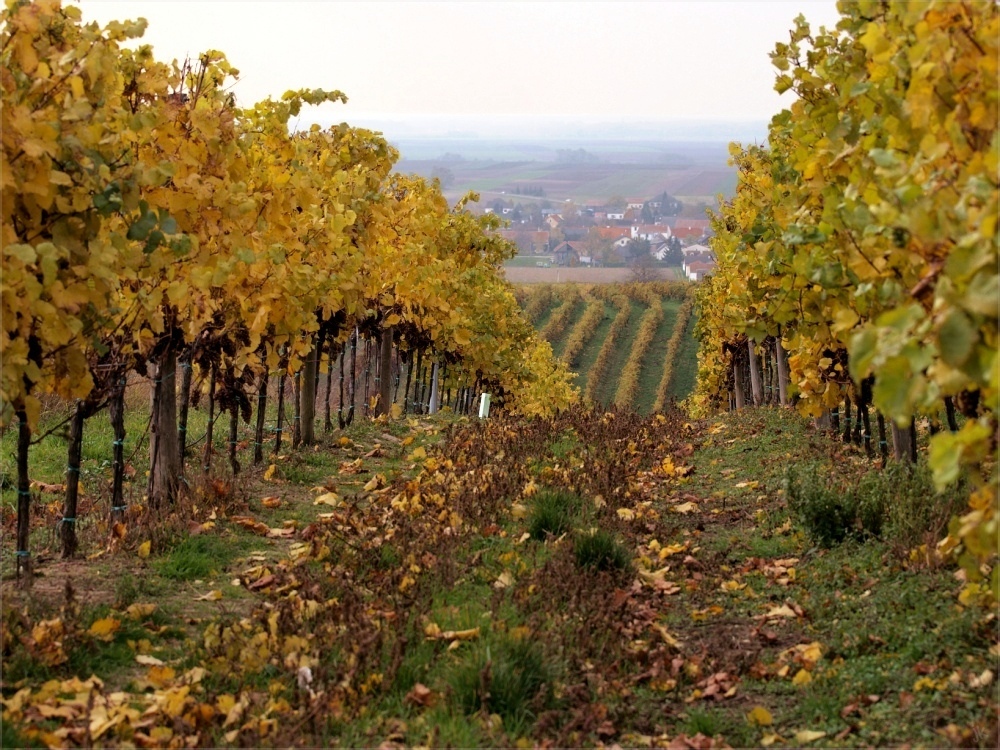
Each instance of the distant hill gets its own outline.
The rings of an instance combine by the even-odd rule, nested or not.
[[[685,282],[650,282],[627,284],[533,284],[516,288],[520,303],[536,328],[552,345],[554,354],[562,359],[578,377],[577,382],[586,400],[594,403],[633,408],[643,414],[660,410],[674,399],[680,402],[693,390],[697,368],[697,346],[693,335],[694,313],[692,285]]]

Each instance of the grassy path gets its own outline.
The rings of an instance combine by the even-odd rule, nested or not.
[[[596,399],[598,403],[609,404],[613,402],[618,385],[618,375],[627,360],[641,320],[642,314],[646,308],[644,304],[638,301],[630,299],[629,302],[631,313],[628,324],[616,342],[606,370],[596,390]]]
[[[138,543],[151,528],[137,518],[118,547],[67,563],[41,561],[36,591],[24,595],[6,581],[3,600],[3,746],[53,745],[156,746],[178,736],[205,746],[594,746],[697,747],[926,745],[996,746],[995,612],[956,599],[961,586],[951,565],[908,554],[931,528],[964,503],[961,493],[935,495],[925,471],[875,470],[860,450],[826,438],[789,410],[757,409],[690,424],[679,412],[651,417],[572,408],[551,420],[441,418],[361,423],[229,485],[206,482],[177,518],[162,513],[149,555]],[[843,499],[865,492],[867,528],[878,515],[881,533],[825,546],[819,533],[856,531],[839,513],[823,512],[824,497]],[[788,466],[810,467],[788,482]]]
[[[697,314],[693,312],[687,326],[688,330],[681,343],[668,391],[669,395],[675,398],[678,402],[686,398],[694,389],[697,376],[697,359],[698,343],[694,335],[694,327],[697,321]]]
[[[577,296],[574,301],[567,318],[567,324],[550,340],[553,350],[553,355],[557,358],[561,357],[562,353],[574,327],[578,322],[581,317],[586,306],[586,299],[581,296]]]
[[[591,337],[584,346],[577,359],[577,365],[573,371],[582,374],[576,384],[582,388],[585,383],[585,375],[591,371],[614,319],[617,314],[617,308],[609,301],[604,301],[604,315]]]
[[[643,359],[634,406],[637,411],[647,415],[651,411],[656,398],[656,392],[663,369],[668,341],[673,331],[681,301],[667,298],[663,298],[662,307],[664,314],[653,340]]]
[[[552,420],[410,420],[362,423],[310,450],[287,453],[269,473],[255,472],[226,489],[209,482],[175,525],[141,557],[142,524],[119,547],[87,560],[42,562],[37,590],[26,596],[4,584],[3,746],[58,745],[161,746],[177,733],[206,746],[579,746],[735,746],[995,745],[997,697],[992,667],[998,648],[993,611],[958,601],[953,567],[909,556],[926,530],[964,502],[957,492],[936,497],[925,472],[874,471],[860,450],[826,438],[789,410],[756,409],[693,425],[676,412],[651,418],[573,408]],[[815,535],[844,519],[804,504],[825,492],[841,500],[856,491],[889,500],[878,511],[883,534],[826,546]],[[788,484],[787,466],[811,467]]]

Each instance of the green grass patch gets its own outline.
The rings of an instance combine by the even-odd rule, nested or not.
[[[606,571],[616,573],[631,573],[633,566],[630,552],[622,542],[613,534],[601,528],[591,533],[583,533],[577,536],[574,542],[574,555],[578,565],[582,568],[589,568],[600,571]]]
[[[596,391],[598,404],[611,404],[614,400],[618,385],[618,374],[623,370],[628,358],[638,331],[642,315],[646,308],[643,303],[629,298],[629,303],[631,311],[629,320],[616,343],[603,378]]]
[[[571,530],[582,506],[582,500],[578,495],[564,490],[552,489],[541,489],[532,500],[531,510],[528,520],[528,531],[535,540],[544,540],[550,536],[557,537]]]
[[[634,403],[635,410],[644,414],[649,414],[656,399],[657,391],[663,371],[668,343],[673,331],[677,318],[677,313],[682,303],[680,300],[665,298],[662,301],[663,316],[652,341],[643,358]]]
[[[697,376],[697,362],[698,342],[694,334],[694,327],[697,321],[697,312],[693,310],[678,350],[670,383],[668,387],[668,395],[672,397],[679,402],[688,397],[694,389]]]
[[[179,544],[172,548],[166,556],[154,564],[158,574],[164,578],[176,581],[189,581],[213,577],[224,571],[227,565],[252,546],[253,537],[232,537],[224,538],[210,533],[185,537]]]
[[[448,679],[453,701],[465,714],[472,715],[480,711],[501,716],[506,730],[516,735],[526,731],[537,714],[552,704],[555,671],[538,644],[528,639],[503,638],[492,642],[478,644],[455,666]]]

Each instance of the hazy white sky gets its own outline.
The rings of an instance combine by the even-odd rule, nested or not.
[[[603,2],[303,2],[79,0],[86,21],[145,17],[150,23],[145,38],[160,59],[182,58],[209,49],[221,49],[242,74],[234,90],[242,105],[300,87],[340,89],[349,96],[349,103],[321,114],[319,118],[364,125],[366,119],[405,116],[446,116],[458,124],[464,115],[663,120],[767,120],[789,100],[773,92],[774,71],[767,56],[777,41],[787,40],[794,16],[802,12],[815,27],[837,23],[835,0]]]

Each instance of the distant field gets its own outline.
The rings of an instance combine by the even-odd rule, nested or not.
[[[523,306],[531,311],[535,328],[548,339],[557,357],[566,351],[568,341],[575,336],[578,344],[566,364],[578,374],[577,384],[583,393],[592,393],[595,401],[608,405],[618,398],[619,382],[630,361],[638,362],[638,386],[628,402],[617,404],[644,413],[652,412],[658,402],[668,404],[671,398],[682,400],[693,389],[697,344],[694,338],[689,304],[684,301],[694,286],[684,283],[614,284],[607,275],[600,283],[565,283],[546,285],[538,282],[517,287],[517,296]],[[643,353],[634,347],[641,320],[649,307],[650,293],[665,313],[647,350]],[[620,295],[627,297],[630,314],[627,324],[619,329],[614,341],[608,342],[618,315]],[[587,326],[585,312],[589,303],[596,300],[605,307],[603,317]],[[676,359],[666,376],[668,343],[682,325]],[[567,302],[571,311],[562,326],[549,325],[554,312]],[[627,269],[537,269],[566,272],[579,271],[627,272]],[[509,269],[523,271],[534,269]]]
[[[735,171],[723,165],[718,167],[696,166],[680,167],[654,163],[646,164],[624,163],[570,164],[535,161],[465,161],[446,164],[453,177],[444,191],[453,202],[469,191],[480,192],[487,203],[497,197],[512,198],[526,203],[536,200],[559,202],[570,199],[580,203],[605,200],[614,197],[651,197],[666,192],[672,195],[694,196],[713,199],[719,194],[730,195],[735,189]],[[430,177],[443,164],[435,161],[407,161],[402,168]],[[517,194],[517,190],[543,191],[543,198]]]
[[[561,267],[544,268],[507,265],[505,269],[507,278],[511,283],[518,284],[561,283],[565,282],[598,284],[625,283],[632,279],[632,271],[628,268],[571,268]],[[680,278],[679,269],[667,268],[653,269],[660,280],[676,280]]]

